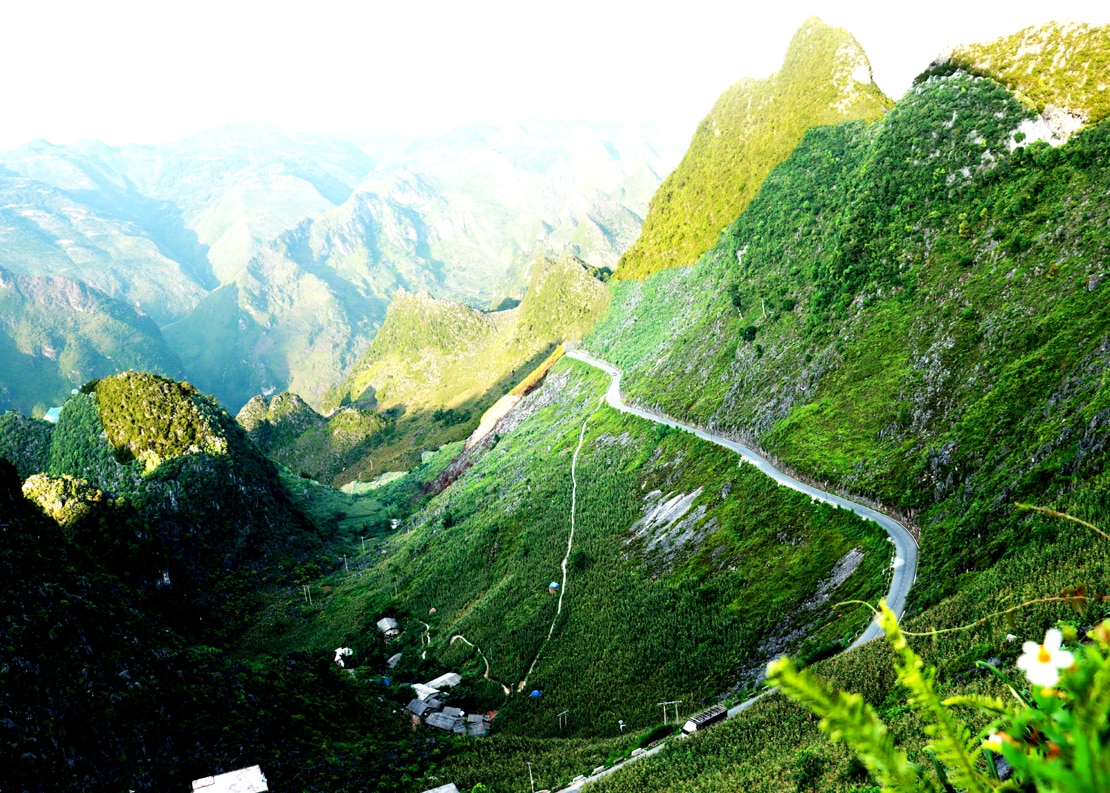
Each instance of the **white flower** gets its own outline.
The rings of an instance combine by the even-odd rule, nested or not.
[[[1023,653],[1017,661],[1018,668],[1024,670],[1028,679],[1032,684],[1044,687],[1052,687],[1058,682],[1060,669],[1070,667],[1074,661],[1072,653],[1061,649],[1062,633],[1057,629],[1048,629],[1043,644],[1028,641],[1023,644]]]

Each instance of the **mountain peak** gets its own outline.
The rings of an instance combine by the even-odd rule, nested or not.
[[[616,278],[642,278],[661,269],[691,264],[714,244],[720,231],[735,219],[753,199],[768,173],[792,152],[808,128],[854,120],[872,121],[880,117],[891,104],[872,81],[869,59],[849,31],[830,26],[815,17],[809,17],[792,38],[780,70],[764,80],[741,79],[724,93],[698,127],[684,158],[653,198],[639,239],[622,257]]]

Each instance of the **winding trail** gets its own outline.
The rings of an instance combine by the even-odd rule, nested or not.
[[[421,645],[423,648],[421,655],[421,659],[426,659],[426,647],[431,644],[430,633],[430,625],[422,621],[420,623],[424,626],[425,630],[421,638]]]
[[[449,644],[454,644],[456,640],[461,640],[462,642],[475,649],[482,659],[485,665],[484,679],[491,680],[490,673],[490,665],[488,659],[479,647],[471,642],[463,634],[455,634],[449,639]],[[498,683],[506,696],[512,695],[509,687],[499,681],[493,680],[493,682]]]
[[[743,462],[749,463],[781,485],[808,495],[811,499],[849,510],[882,526],[894,546],[891,585],[885,602],[900,619],[904,611],[906,599],[916,576],[918,557],[918,545],[912,534],[903,524],[876,510],[806,484],[774,467],[767,459],[743,444],[671,418],[628,405],[622,401],[620,394],[621,371],[614,366],[579,350],[567,350],[566,356],[610,374],[611,382],[604,399],[614,409],[651,421],[690,432],[698,437],[738,453]],[[659,744],[644,754],[590,776],[563,789],[564,793],[576,793],[584,785],[608,775],[643,757],[660,751],[668,741]],[[876,618],[847,649],[851,650],[883,635]],[[772,692],[768,690],[728,709],[728,718],[732,718]]]
[[[549,627],[548,634],[533,660],[524,678],[518,685],[517,690],[522,691],[525,687],[529,678],[552,635],[557,621],[560,615],[567,584],[567,565],[573,546],[576,524],[576,506],[577,488],[576,467],[580,451],[584,443],[584,434],[592,413],[583,422],[580,431],[578,442],[572,457],[571,473],[572,479],[572,496],[570,510],[570,527],[567,550],[561,562],[562,577],[560,586],[556,613]]]

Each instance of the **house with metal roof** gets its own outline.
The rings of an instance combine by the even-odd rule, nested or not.
[[[259,765],[249,767],[222,774],[200,778],[192,782],[192,792],[197,793],[264,793],[269,790],[266,778]]]
[[[387,641],[391,640],[400,634],[400,626],[396,619],[389,617],[383,617],[376,622],[377,626],[379,630],[384,636]]]

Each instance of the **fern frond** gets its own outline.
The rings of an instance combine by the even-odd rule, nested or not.
[[[976,767],[975,757],[968,749],[971,739],[970,730],[944,706],[934,688],[935,670],[929,666],[914,652],[901,632],[895,614],[881,601],[879,623],[896,655],[895,665],[899,680],[910,692],[911,701],[925,717],[932,720],[926,726],[926,733],[931,739],[930,749],[934,752],[937,759],[947,767],[956,786],[970,793],[987,793],[992,787]]]
[[[768,682],[777,687],[789,698],[803,705],[821,717],[820,727],[834,741],[843,740],[855,750],[874,778],[880,781],[884,791],[925,791],[932,793],[935,789],[908,759],[904,751],[896,746],[888,729],[875,712],[858,694],[830,690],[823,682],[808,670],[799,671],[791,659],[784,657],[771,663],[768,668]]]

